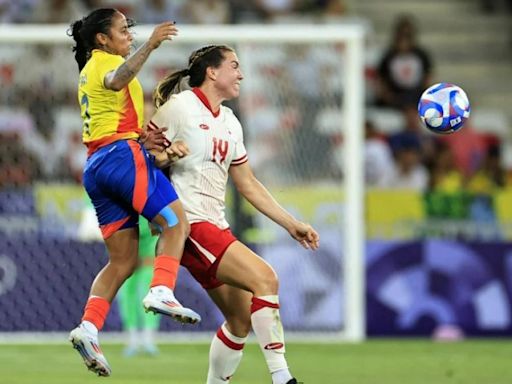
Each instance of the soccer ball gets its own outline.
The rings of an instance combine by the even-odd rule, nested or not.
[[[470,105],[469,100],[465,92],[459,87],[450,83],[439,83],[430,87],[423,92],[418,104],[418,110],[419,116],[426,128],[435,133],[444,134],[449,134],[458,131],[466,121],[470,114]]]

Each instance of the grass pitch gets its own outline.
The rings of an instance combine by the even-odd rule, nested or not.
[[[453,343],[437,343],[426,340],[373,340],[358,345],[344,344],[287,344],[287,358],[292,371],[299,380],[305,384],[504,384],[512,383],[512,342],[508,340],[478,340]],[[160,354],[155,357],[139,356],[128,358],[122,357],[122,345],[104,344],[103,349],[113,369],[113,375],[108,378],[100,378],[87,371],[78,354],[70,345],[0,345],[0,384],[82,384],[103,382],[110,384],[205,384],[209,346],[205,344],[169,344],[160,346]],[[238,372],[232,380],[231,384],[270,384],[271,380],[257,345],[251,344],[246,346],[243,360]]]

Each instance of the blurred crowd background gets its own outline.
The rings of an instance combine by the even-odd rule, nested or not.
[[[424,299],[429,304],[422,281],[439,282],[441,288],[435,293],[449,296],[450,317],[444,309],[433,310],[436,324],[466,323],[466,329],[512,332],[511,281],[487,303],[500,303],[498,323],[477,313],[487,313],[487,307],[465,311],[467,302],[461,299],[508,277],[500,271],[511,269],[506,246],[512,235],[512,0],[251,0],[0,0],[0,24],[68,24],[98,7],[116,7],[139,24],[153,24],[172,19],[179,24],[296,24],[359,24],[366,30],[364,73],[365,81],[365,132],[366,232],[368,240],[418,241],[441,238],[456,241],[454,248],[399,248],[395,254],[368,245],[368,278],[378,283],[368,285],[369,313],[378,314],[380,319],[394,318]],[[271,42],[261,46],[238,47],[245,77],[239,102],[233,105],[243,123],[252,164],[259,178],[269,186],[289,185],[296,189],[280,198],[299,212],[314,210],[324,239],[325,258],[317,258],[305,272],[314,284],[303,289],[324,297],[326,314],[342,297],[331,290],[339,282],[339,233],[332,229],[344,220],[339,189],[343,178],[343,134],[339,109],[347,95],[343,94],[344,44],[281,46]],[[52,237],[76,237],[82,201],[80,183],[86,152],[81,142],[81,122],[76,94],[77,70],[71,51],[71,44],[0,44],[0,234],[43,233]],[[434,135],[421,126],[416,109],[422,91],[436,82],[450,82],[461,86],[470,97],[472,116],[459,133],[445,136]],[[266,256],[286,269],[295,252],[292,247],[280,248],[284,237],[246,209],[236,196],[230,196],[233,229],[248,242],[264,248],[272,239],[277,245]],[[153,86],[169,71],[183,67],[191,50],[198,47],[178,45],[153,54],[139,77],[147,97],[147,116],[153,112],[150,99]],[[422,268],[422,280],[415,274],[405,276],[411,291],[410,302],[394,302],[400,295],[384,282],[383,271],[400,271],[411,263]],[[318,312],[311,318],[299,312],[284,316],[287,325],[308,326],[338,327],[342,319]],[[442,276],[427,276],[437,263],[435,256],[449,260]],[[435,327],[419,320],[404,332],[429,332]],[[479,271],[485,275],[460,274],[453,261],[470,263],[467,271]],[[464,297],[451,285],[457,278],[475,278],[461,283],[468,288]],[[369,325],[370,330],[387,332],[394,327],[381,321]],[[466,248],[475,241],[491,242],[501,248]],[[483,273],[482,263],[494,254],[495,269]],[[295,291],[295,270],[290,270],[290,292]],[[483,257],[477,262],[472,259],[475,253]],[[53,248],[39,239],[37,244]],[[332,323],[322,324],[327,317]]]
[[[511,2],[507,0],[460,0],[424,2],[417,0],[372,1],[338,0],[153,0],[149,1],[87,0],[0,0],[0,19],[1,23],[53,23],[68,24],[98,7],[116,7],[140,24],[154,24],[170,19],[180,24],[234,24],[261,23],[316,24],[357,23],[363,25],[367,32],[365,60],[366,102],[366,130],[365,153],[366,183],[369,188],[411,190],[419,193],[434,192],[420,202],[425,216],[436,218],[490,220],[498,215],[495,208],[504,199],[494,197],[496,191],[506,189],[512,178],[512,152],[511,117],[512,62]],[[0,136],[0,188],[29,186],[36,181],[79,182],[86,151],[81,144],[75,91],[76,75],[68,45],[29,45],[24,47],[5,45],[0,47]],[[287,162],[304,162],[293,169],[303,170],[316,165],[307,161],[307,154],[322,155],[324,164],[314,173],[320,180],[341,170],[342,137],[336,130],[336,115],[332,115],[332,99],[340,96],[342,46],[333,49],[306,46],[287,52],[270,48],[252,62],[243,64],[259,67],[254,73],[260,77],[247,80],[244,119],[258,131],[259,140],[277,147],[272,132],[279,123],[297,131],[294,149]],[[416,111],[418,97],[427,86],[440,81],[454,82],[466,90],[472,103],[473,116],[461,132],[451,136],[441,137],[430,134],[421,126]],[[142,82],[148,97],[148,115],[151,90],[161,76],[181,63],[156,59],[142,76]],[[267,168],[268,163],[276,160],[276,154],[257,153],[256,167]],[[276,87],[276,82],[288,99],[277,103],[281,111],[273,110],[275,95],[269,87]],[[291,178],[294,170],[284,166],[273,171]],[[301,105],[307,105],[308,114],[300,115]]]

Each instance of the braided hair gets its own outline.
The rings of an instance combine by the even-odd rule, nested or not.
[[[198,87],[204,82],[206,75],[206,68],[211,67],[218,68],[222,63],[225,58],[224,52],[234,52],[234,49],[226,45],[210,45],[201,48],[193,52],[190,56],[188,62],[188,68],[177,71],[172,73],[159,82],[153,93],[153,100],[154,104],[157,108],[164,104],[172,94],[180,92],[182,80],[188,75],[188,85],[191,87]]]

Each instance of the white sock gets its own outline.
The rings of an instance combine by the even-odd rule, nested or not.
[[[94,324],[86,320],[85,320],[81,322],[81,325],[87,332],[92,334],[96,336],[98,335],[98,330]]]
[[[207,384],[224,384],[228,383],[238,367],[243,354],[243,347],[248,337],[238,337],[229,332],[225,323],[218,330],[211,343],[209,358],[209,368],[207,380]]]
[[[272,383],[275,384],[286,384],[290,380],[293,378],[291,374],[287,368],[286,369],[282,369],[272,373]]]
[[[251,318],[252,326],[269,369],[270,373],[285,370],[289,375],[288,366],[284,354],[285,353],[284,332],[280,318],[279,307],[279,300],[277,295],[268,295],[270,296],[253,297],[251,309]],[[293,377],[290,375],[289,380]]]

